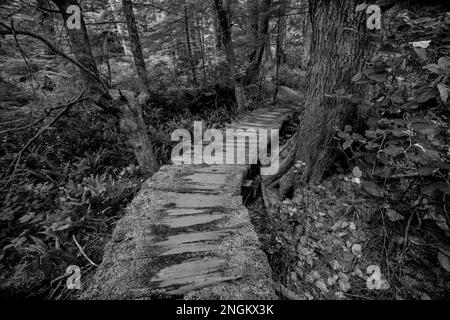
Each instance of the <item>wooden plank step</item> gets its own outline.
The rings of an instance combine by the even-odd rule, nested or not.
[[[225,259],[215,258],[209,259],[200,259],[192,261],[180,263],[180,264],[170,266],[159,271],[149,282],[156,288],[161,288],[186,285],[197,283],[200,281],[204,281],[211,277],[216,277],[224,275],[222,271],[227,264]]]

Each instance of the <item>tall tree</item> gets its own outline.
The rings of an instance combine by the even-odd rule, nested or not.
[[[235,96],[239,112],[245,110],[245,99],[243,86],[241,77],[237,69],[237,65],[234,47],[232,40],[232,35],[231,26],[229,18],[229,13],[222,0],[214,0],[221,31],[222,37],[222,41],[225,48],[225,53],[228,65],[231,71],[231,75],[235,92]]]
[[[276,56],[275,60],[276,68],[276,80],[274,94],[273,98],[274,102],[278,93],[279,79],[279,68],[281,64],[285,62],[285,57],[283,48],[284,44],[284,39],[286,31],[286,20],[285,13],[287,5],[288,0],[280,0],[278,11],[277,31],[276,44]]]
[[[98,70],[93,57],[85,24],[82,13],[80,28],[67,29],[76,60],[80,65],[83,82],[87,92],[91,95],[93,101],[108,112],[118,115],[120,119],[120,125],[122,129],[127,134],[129,142],[133,149],[141,170],[145,175],[150,175],[157,171],[159,164],[154,154],[143,118],[142,113],[142,105],[135,100],[132,94],[127,94],[125,99],[121,99],[113,100],[106,85],[101,80]],[[52,0],[59,9],[65,22],[70,18],[67,12],[68,7],[72,5],[80,6],[77,0]]]
[[[290,4],[290,0],[280,0],[278,12],[278,29],[277,40],[276,63],[278,65],[286,63],[286,55],[284,51],[285,41],[286,37],[287,21],[286,13],[287,9]]]
[[[255,82],[259,74],[260,68],[264,54],[264,52],[268,50],[269,31],[269,27],[271,14],[270,10],[271,8],[272,0],[262,0],[262,3],[259,9],[260,12],[258,26],[258,39],[256,43],[256,47],[254,50],[255,53],[251,55],[252,59],[248,68],[244,79],[244,83],[249,84]],[[255,13],[255,11],[252,12]]]
[[[184,15],[185,25],[186,45],[188,53],[189,63],[191,69],[193,80],[194,85],[197,85],[197,80],[195,66],[194,58],[193,56],[191,42],[191,34],[189,28],[189,19],[187,5],[186,0],[184,2]]]
[[[301,24],[301,30],[303,41],[303,51],[301,57],[301,67],[306,69],[309,63],[312,36],[311,17],[309,14],[304,14],[300,16]],[[302,4],[308,5],[308,0],[301,0],[300,4],[304,5]]]
[[[124,16],[126,21],[130,44],[133,57],[134,63],[139,80],[140,92],[140,103],[145,103],[150,96],[149,91],[149,81],[146,68],[145,61],[144,59],[138,30],[133,9],[132,0],[122,0],[123,10]]]
[[[341,128],[346,123],[353,123],[357,107],[344,95],[358,93],[351,79],[357,72],[361,70],[368,55],[367,32],[364,13],[354,11],[358,1],[354,0],[309,0],[309,10],[312,26],[312,37],[311,58],[308,73],[309,86],[307,91],[305,104],[306,108],[298,131],[299,135],[295,159],[307,163],[302,175],[302,181],[315,183],[319,181],[334,159],[335,143],[333,139],[336,128]]]
[[[249,45],[251,46],[249,56],[249,61],[253,61],[257,52],[258,47],[259,29],[259,0],[247,0],[247,29],[247,37],[249,40]]]
[[[109,4],[111,8],[114,18],[116,24],[116,28],[123,48],[124,49],[124,53],[126,56],[131,55],[131,52],[127,44],[125,39],[127,36],[126,32],[123,27],[119,18],[119,13],[117,1],[119,0],[109,0]]]

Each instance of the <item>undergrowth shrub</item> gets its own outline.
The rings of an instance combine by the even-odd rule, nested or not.
[[[95,263],[101,263],[104,246],[115,223],[121,216],[125,207],[139,189],[142,181],[132,150],[128,147],[126,137],[119,131],[117,120],[94,111],[91,105],[75,107],[38,138],[22,155],[16,169],[11,164],[17,153],[39,130],[39,125],[20,130],[1,133],[2,145],[0,152],[0,197],[2,204],[0,211],[0,297],[30,297],[67,298],[74,294],[66,289],[64,275],[67,267],[73,264],[81,267],[85,275],[94,267],[85,259],[84,254]],[[227,88],[210,87],[200,89],[170,90],[166,92],[154,91],[151,100],[144,109],[144,115],[155,152],[161,164],[169,162],[172,146],[177,143],[170,140],[171,133],[177,129],[184,128],[192,132],[194,121],[204,121],[205,127],[222,127],[233,119],[234,115],[231,101],[233,96]],[[36,118],[21,114],[24,123],[32,123]],[[0,122],[9,123],[11,115],[4,115]]]
[[[348,125],[338,131],[336,139],[340,141],[339,148],[353,171],[356,181],[371,195],[380,199],[380,204],[396,221],[407,220],[405,231],[405,239],[412,227],[429,242],[441,241],[450,235],[450,218],[447,210],[450,193],[450,153],[448,135],[450,68],[450,39],[447,34],[450,29],[450,16],[438,8],[429,8],[426,12],[415,10],[401,10],[391,24],[392,33],[386,35],[372,34],[372,40],[378,49],[364,71],[355,75],[352,80],[358,85],[368,85],[368,94],[364,97],[348,97],[358,103],[358,112],[365,121],[365,127],[360,130]],[[425,234],[420,231],[423,219],[435,222],[439,229],[432,234]],[[448,262],[450,254],[447,248],[446,260],[440,256],[443,252],[438,253],[439,261],[444,268],[450,269]],[[400,215],[392,215],[391,208],[395,208]]]

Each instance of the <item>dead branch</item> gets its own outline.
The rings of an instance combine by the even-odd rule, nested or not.
[[[98,268],[99,266],[88,257],[81,246],[77,241],[74,235],[72,235],[72,238],[75,243],[77,247],[81,253],[86,259],[90,264]]]
[[[50,42],[43,37],[39,35],[25,30],[21,30],[13,29],[6,24],[0,21],[0,25],[8,30],[0,30],[0,35],[22,35],[29,36],[38,40],[45,44],[52,52],[61,56],[69,61],[93,77],[101,83],[105,87],[105,91],[107,91],[105,85],[102,80],[98,78],[96,74],[78,62],[62,51],[58,49]]]
[[[36,78],[35,77],[31,67],[28,61],[27,57],[20,44],[18,40],[17,35],[15,31],[14,25],[12,19],[11,21],[11,26],[10,28],[11,30],[16,44],[26,65],[31,77],[32,78],[39,84]],[[31,86],[33,90],[34,94],[35,92],[35,91],[32,83],[31,81]]]
[[[13,176],[17,168],[20,161],[22,155],[33,142],[45,131],[50,127],[57,121],[72,107],[78,103],[90,99],[85,96],[83,92],[79,97],[65,105],[63,110],[58,113],[51,121],[40,129],[22,148],[17,154],[10,166],[7,173],[11,172],[11,169],[14,168],[10,176],[11,177]]]

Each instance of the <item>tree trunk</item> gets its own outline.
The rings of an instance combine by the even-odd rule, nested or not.
[[[144,121],[142,105],[142,100],[136,100],[131,92],[124,92],[126,99],[126,103],[121,104],[121,109],[120,126],[123,131],[127,133],[129,144],[132,146],[141,171],[145,176],[150,176],[159,169],[159,164],[153,151],[150,138],[147,132],[147,127]]]
[[[193,80],[194,85],[197,86],[197,82],[196,73],[193,56],[192,51],[190,36],[189,25],[189,23],[186,0],[184,3],[184,10],[185,26],[186,44],[188,52],[189,60],[189,64],[191,69]]]
[[[253,83],[257,80],[263,56],[265,51],[267,51],[268,43],[268,39],[270,16],[271,16],[270,11],[272,0],[262,0],[261,13],[259,21],[258,31],[258,38],[256,51],[244,78],[244,83],[247,84]]]
[[[97,66],[94,60],[83,16],[81,16],[81,29],[67,29],[73,52],[77,61],[87,69],[81,72],[82,79],[85,86],[85,89],[93,95],[97,95],[100,94],[102,99],[107,99],[108,94],[107,91],[107,87],[102,83]],[[61,12],[64,22],[67,21],[70,16],[67,12],[67,8],[72,5],[79,5],[77,0],[52,0]]]
[[[290,3],[290,0],[281,0],[279,12],[279,24],[277,45],[276,60],[277,65],[284,64],[286,63],[286,56],[284,51],[284,47],[285,43],[287,27],[286,10]]]
[[[124,50],[125,57],[131,55],[131,51],[126,42],[127,35],[120,21],[118,13],[117,0],[109,0],[109,2],[111,9],[113,13],[114,19],[116,23],[116,27],[118,34],[121,39],[121,43]]]
[[[81,29],[67,29],[68,33],[74,53],[76,59],[84,68],[81,73],[84,84],[89,93],[93,96],[96,103],[107,110],[119,115],[121,127],[127,135],[131,146],[132,146],[141,171],[146,175],[150,175],[157,171],[159,167],[150,142],[142,115],[142,108],[140,104],[136,102],[131,94],[126,96],[128,101],[118,100],[113,100],[105,85],[101,83],[99,73],[93,57],[85,25],[83,17],[81,17]],[[68,20],[67,8],[71,5],[79,5],[77,0],[52,0],[62,13],[64,21]]]
[[[312,37],[311,20],[311,16],[310,14],[306,14],[302,16],[302,28],[303,48],[303,52],[301,58],[301,67],[305,69],[308,67],[310,56],[311,43]],[[303,0],[303,1],[307,3],[307,0]]]
[[[196,15],[197,19],[197,23],[199,27],[200,50],[201,56],[203,75],[203,82],[206,83],[207,81],[207,74],[206,69],[205,54],[206,54],[205,50],[205,46],[204,27],[204,19],[202,15],[201,20],[201,25],[199,22],[199,18],[198,14]]]
[[[237,66],[235,53],[232,38],[230,22],[228,17],[228,13],[223,3],[223,0],[214,0],[217,13],[220,24],[222,36],[223,43],[225,48],[225,53],[226,57],[231,73],[234,88],[238,111],[243,111],[245,108],[245,100],[243,87],[241,78],[237,70]]]
[[[279,5],[277,26],[276,49],[276,56],[275,60],[276,66],[276,77],[275,88],[273,98],[274,103],[278,94],[279,78],[279,68],[281,63],[284,63],[284,55],[283,50],[284,36],[286,25],[285,13],[287,5],[287,0],[281,0]]]
[[[357,0],[310,0],[310,13],[312,25],[312,42],[310,67],[308,72],[309,86],[307,91],[305,104],[306,108],[299,129],[299,136],[296,153],[296,160],[307,163],[302,175],[302,182],[317,183],[334,160],[335,141],[334,143],[335,128],[342,128],[344,124],[353,123],[356,109],[356,105],[351,103],[349,99],[341,96],[348,94],[356,93],[355,87],[351,80],[352,76],[362,69],[364,63],[368,56],[367,31],[365,21],[365,14],[355,12]],[[345,90],[345,94],[335,92]]]
[[[248,19],[247,36],[251,47],[249,55],[249,61],[253,61],[256,55],[258,47],[259,27],[259,0],[247,0],[247,9]]]
[[[130,0],[122,0],[123,10],[127,26],[131,49],[135,66],[139,80],[140,90],[140,104],[143,104],[147,102],[149,97],[149,81],[143,56],[141,44],[139,37],[139,34],[133,10],[132,1]]]

